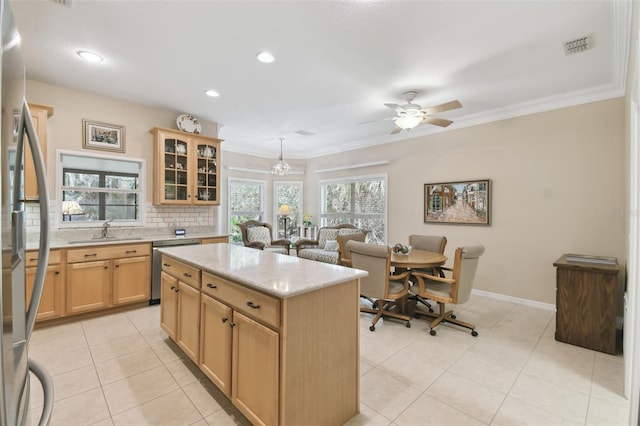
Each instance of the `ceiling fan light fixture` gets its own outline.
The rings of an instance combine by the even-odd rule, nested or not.
[[[261,51],[263,52],[259,52],[256,56],[257,60],[263,63],[271,63],[275,61],[275,57],[270,53],[266,51]]]
[[[424,117],[420,114],[403,114],[394,120],[396,125],[402,129],[406,130],[410,130],[414,128],[421,123]]]
[[[280,138],[280,142],[281,148],[280,155],[278,161],[272,166],[271,170],[271,174],[282,176],[289,174],[292,172],[291,166],[283,160],[283,152],[282,148],[283,138]]]
[[[98,54],[93,52],[81,50],[80,50],[76,52],[78,56],[85,60],[89,62],[98,63],[103,62],[104,58]]]

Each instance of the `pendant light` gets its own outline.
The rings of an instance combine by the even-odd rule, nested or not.
[[[283,176],[288,174],[292,172],[292,168],[283,160],[283,152],[282,148],[283,138],[280,138],[280,147],[281,147],[279,159],[271,168],[271,173],[277,175]]]

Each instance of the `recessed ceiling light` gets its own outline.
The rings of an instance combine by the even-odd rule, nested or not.
[[[82,58],[87,61],[96,63],[105,61],[104,60],[104,58],[97,54],[92,52],[86,51],[77,51],[77,54]]]
[[[256,56],[259,61],[263,63],[270,63],[274,61],[275,60],[274,56],[270,53],[265,51],[266,52],[261,52],[256,55],[258,56]]]
[[[211,97],[218,97],[220,96],[218,92],[214,90],[208,90],[204,93],[207,95]]]

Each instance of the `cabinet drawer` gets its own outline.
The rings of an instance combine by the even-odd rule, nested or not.
[[[215,297],[219,300],[230,305],[237,310],[274,327],[279,328],[280,324],[280,300],[253,290],[243,286],[229,282],[221,278],[205,272],[203,272],[203,292],[211,296]]]
[[[200,270],[191,266],[185,264],[163,254],[162,259],[162,270],[170,275],[191,286],[197,289],[200,289]]]
[[[26,267],[32,267],[37,266],[39,254],[38,251],[28,251],[26,254]],[[48,263],[49,265],[60,264],[61,262],[61,254],[60,250],[51,250],[49,256]]]
[[[149,242],[144,244],[131,244],[107,246],[101,246],[87,247],[67,250],[67,262],[72,263],[97,260],[104,260],[108,259],[132,257],[150,255],[151,249]]]

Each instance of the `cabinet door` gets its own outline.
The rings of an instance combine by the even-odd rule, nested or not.
[[[166,134],[162,133],[159,142],[160,157],[159,193],[160,203],[165,204],[192,204],[191,183],[192,180],[190,168],[191,160],[190,158],[192,149],[190,139],[169,133]]]
[[[97,261],[93,262],[85,262],[70,264],[67,265],[67,278],[66,287],[67,313],[73,313],[89,311],[110,307],[110,299],[109,301],[110,279],[110,261]]]
[[[196,138],[194,140],[195,147],[194,151],[195,161],[195,170],[194,174],[195,178],[194,204],[213,205],[219,205],[218,168],[219,143],[208,140]]]
[[[114,261],[113,304],[123,304],[142,301],[149,300],[150,296],[150,283],[151,265],[149,256],[142,256],[123,259],[117,259]]]
[[[231,370],[232,330],[231,325],[232,312],[231,308],[221,303],[206,295],[202,295],[201,308],[201,326],[200,367],[205,374],[227,397],[231,397]]]
[[[178,329],[176,342],[191,359],[197,364],[199,363],[200,313],[200,291],[183,282],[178,281],[178,286],[179,290],[178,297]]]
[[[30,111],[39,141],[45,165],[47,164],[47,118],[53,114],[53,108],[43,105],[29,104]],[[25,146],[24,173],[24,192],[26,199],[33,200],[38,198],[35,170],[31,151],[27,143]]]
[[[161,272],[161,328],[166,332],[172,340],[177,341],[178,312],[178,280],[165,272]]]
[[[279,335],[272,330],[235,311],[233,315],[232,392],[232,401],[236,406],[248,419],[253,424],[278,425],[279,375]]]
[[[47,268],[42,296],[36,318],[38,320],[53,318],[63,315],[63,293],[62,285],[63,285],[60,265],[55,265]],[[26,303],[28,308],[33,289],[36,271],[35,267],[26,268]]]

